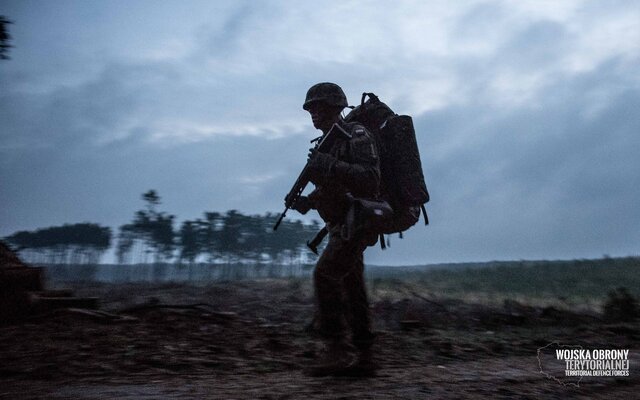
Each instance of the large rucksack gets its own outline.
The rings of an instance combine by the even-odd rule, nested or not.
[[[415,225],[419,219],[421,209],[424,216],[425,224],[429,224],[424,204],[429,201],[429,195],[425,182],[418,148],[412,120],[410,116],[396,114],[373,93],[363,93],[361,104],[353,109],[345,118],[345,122],[357,122],[363,125],[374,136],[380,155],[381,185],[381,196],[383,200],[387,201],[393,210],[392,221],[381,229],[381,234],[400,233]],[[384,240],[380,244],[384,246]]]

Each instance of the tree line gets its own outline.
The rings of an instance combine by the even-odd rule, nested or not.
[[[263,215],[245,215],[236,210],[224,212],[204,212],[201,218],[183,221],[180,226],[176,226],[175,216],[159,210],[161,199],[156,191],[150,190],[143,194],[144,208],[135,213],[131,222],[120,226],[114,239],[110,228],[91,223],[85,223],[46,228],[33,231],[19,231],[3,239],[13,246],[28,263],[85,264],[98,263],[100,259],[113,245],[118,264],[147,263],[194,263],[198,262],[217,263],[249,263],[266,262],[299,263],[305,262],[309,254],[305,241],[313,236],[321,227],[317,220],[307,225],[299,220],[284,220],[276,233],[272,228],[278,218],[277,214],[267,213]]]
[[[44,228],[33,231],[19,231],[3,239],[16,249],[25,261],[33,263],[72,264],[87,264],[98,263],[101,257],[110,248],[112,235],[111,228],[103,227],[93,223],[80,223],[78,224],[66,224],[62,226]]]

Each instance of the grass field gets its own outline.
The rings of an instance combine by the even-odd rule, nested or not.
[[[634,296],[640,296],[640,258],[630,257],[589,260],[522,262],[502,262],[483,264],[463,264],[453,268],[449,268],[399,270],[395,274],[390,267],[371,274],[369,285],[372,296],[379,297],[397,297],[393,294],[406,295],[407,291],[424,296],[457,298],[469,301],[495,303],[510,299],[533,305],[550,305],[576,308],[598,309],[610,291],[623,286]]]

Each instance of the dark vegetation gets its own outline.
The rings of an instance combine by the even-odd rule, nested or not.
[[[6,16],[0,15],[0,60],[9,60],[10,58],[8,54],[10,48],[13,47],[10,43],[11,39],[11,35],[9,34],[8,25],[12,23]]]
[[[610,321],[624,321],[633,320],[640,317],[640,309],[637,298],[632,295],[625,287],[620,287],[609,292],[603,307],[605,318]]]
[[[68,224],[57,227],[42,228],[35,231],[19,231],[4,239],[14,246],[25,260],[34,263],[69,264],[93,264],[98,263],[101,256],[110,246],[111,240],[111,229],[90,223]]]

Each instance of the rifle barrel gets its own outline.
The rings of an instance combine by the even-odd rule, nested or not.
[[[277,229],[285,216],[287,211],[288,211],[289,207],[286,207],[285,209],[280,216],[273,228],[274,231],[277,230]]]

